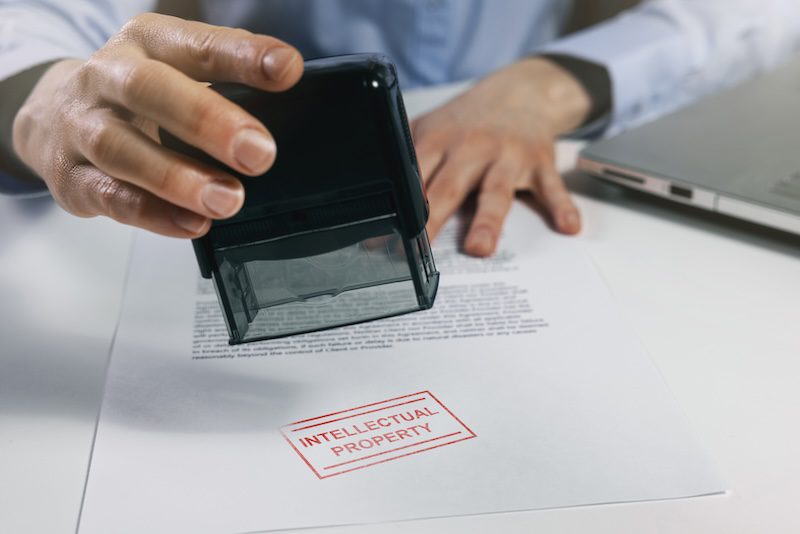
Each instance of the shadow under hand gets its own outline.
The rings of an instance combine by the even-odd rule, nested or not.
[[[0,195],[0,241],[0,252],[15,241],[19,237],[6,232],[25,231],[46,217],[53,210],[57,208],[53,199],[48,194],[34,197],[17,197]]]
[[[107,380],[105,402],[109,409],[106,415],[112,423],[163,433],[243,433],[271,431],[290,422],[286,414],[296,396],[304,393],[302,384],[289,378],[269,375],[270,366],[254,366],[245,361],[234,359],[199,360],[181,361],[170,355],[165,354],[160,357],[148,357],[149,362],[139,365],[128,357],[118,364]],[[287,360],[298,358],[290,355],[285,363],[301,372],[300,366]],[[144,350],[154,350],[152,345]]]

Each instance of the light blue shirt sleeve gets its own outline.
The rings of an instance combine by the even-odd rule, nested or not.
[[[0,0],[0,81],[33,66],[62,58],[87,58],[98,49],[128,20],[137,14],[155,9],[156,0],[127,0],[123,1],[105,0]]]
[[[311,56],[371,51],[385,52],[397,63],[405,88],[482,76],[499,67],[534,51],[561,52],[593,61],[608,67],[613,81],[614,107],[611,132],[657,117],[721,87],[732,85],[774,65],[798,48],[800,33],[800,0],[650,0],[615,19],[559,40],[569,1],[559,0],[224,0],[204,0],[209,23],[239,26],[284,38]],[[0,80],[30,66],[65,57],[87,58],[135,14],[155,9],[156,0],[0,0]]]
[[[572,55],[603,65],[610,71],[613,87],[613,112],[606,135],[610,135],[669,113],[707,94],[736,84],[783,61],[800,48],[800,2],[796,0],[654,0],[648,1],[612,20],[545,45],[541,50]]]
[[[87,58],[98,49],[128,20],[137,14],[154,9],[157,0],[128,0],[120,2],[112,0],[0,0],[0,81],[34,66],[65,58]],[[22,196],[44,194],[46,190],[43,184],[36,184],[18,179],[0,172],[0,192]]]
[[[648,0],[616,18],[576,34],[560,38],[572,1],[566,0],[203,0],[208,23],[244,27],[252,31],[273,35],[299,47],[306,57],[359,52],[384,52],[396,63],[402,85],[407,88],[481,77],[526,55],[541,52],[568,54],[604,65],[610,71],[613,87],[613,108],[605,133],[612,134],[668,113],[706,94],[737,83],[780,62],[800,48],[800,0]],[[137,14],[155,9],[156,0],[0,0],[0,80],[43,62],[69,57],[86,58],[102,46],[125,22]]]

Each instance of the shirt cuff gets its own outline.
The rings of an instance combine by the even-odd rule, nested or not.
[[[609,72],[604,66],[572,56],[552,53],[545,53],[538,56],[555,64],[566,71],[576,79],[590,97],[592,107],[580,127],[571,133],[570,137],[588,137],[600,135],[607,125],[610,118],[612,107],[612,87]]]
[[[0,193],[21,194],[30,194],[47,190],[44,182],[18,158],[14,152],[12,140],[13,120],[22,106],[33,88],[53,62],[47,62],[30,68],[0,82],[0,142]]]
[[[667,99],[689,70],[692,55],[687,48],[685,36],[668,20],[641,11],[627,14],[545,45],[535,52],[542,54],[557,54],[571,56],[604,66],[610,74],[612,107],[610,125],[607,133],[615,133],[628,126],[646,120],[651,111],[657,108],[660,101]]]
[[[24,53],[20,52],[16,54],[14,50],[4,50],[0,56],[0,82],[38,65],[49,63],[69,57],[78,57],[67,53],[58,47],[46,45],[40,46],[26,44]]]
[[[4,194],[25,197],[30,197],[47,196],[49,192],[44,182],[40,180],[36,181],[18,178],[18,177],[6,174],[0,171],[0,194]]]

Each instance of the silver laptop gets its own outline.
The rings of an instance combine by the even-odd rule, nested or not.
[[[800,56],[774,71],[732,90],[712,96],[676,113],[649,124],[588,146],[580,155],[578,167],[597,177],[673,200],[800,235]]]

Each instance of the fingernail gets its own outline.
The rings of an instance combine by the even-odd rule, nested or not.
[[[276,156],[276,147],[274,141],[263,133],[250,129],[245,129],[236,134],[234,141],[234,154],[237,162],[251,173],[256,174],[265,173]]]
[[[494,247],[494,236],[487,228],[479,228],[474,231],[469,238],[467,245],[470,253],[483,256],[491,254]]]
[[[293,62],[294,58],[297,54],[294,50],[284,47],[279,47],[272,50],[263,57],[262,64],[264,72],[267,78],[274,81],[281,81]]]
[[[175,208],[172,213],[172,219],[178,226],[191,233],[196,234],[202,230],[207,223],[207,218],[193,212],[180,208]]]
[[[205,186],[202,193],[202,200],[207,209],[216,215],[222,217],[228,217],[234,215],[240,208],[243,202],[244,195],[242,189],[237,189],[217,183],[212,182]]]

